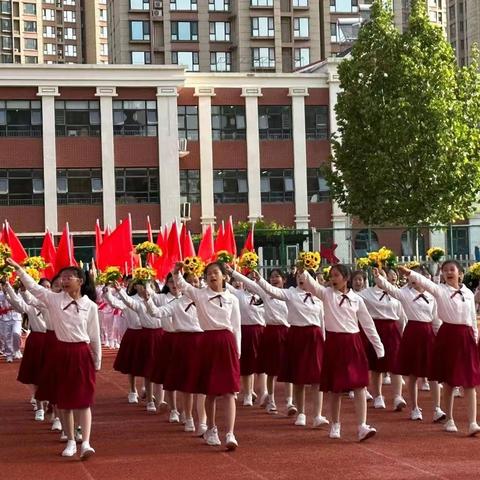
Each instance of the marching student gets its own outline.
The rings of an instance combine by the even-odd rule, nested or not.
[[[0,290],[0,335],[3,339],[4,349],[4,354],[6,357],[6,363],[12,363],[16,359],[23,358],[20,350],[21,342],[22,317],[20,313],[14,310],[8,301],[4,292]]]
[[[204,332],[201,338],[201,358],[199,382],[197,393],[206,394],[206,401],[207,421],[208,429],[204,436],[207,444],[212,446],[221,445],[215,420],[216,398],[220,396],[225,398],[226,438],[226,450],[234,450],[239,446],[234,434],[236,410],[234,394],[240,390],[240,381],[241,323],[238,299],[226,289],[225,284],[227,276],[223,264],[216,262],[207,265],[205,272],[207,287],[198,289],[186,282],[181,273],[183,265],[180,261],[174,269],[174,276],[175,282],[181,292],[195,302],[200,325]]]
[[[344,265],[336,264],[331,267],[329,276],[331,287],[324,287],[313,280],[307,272],[300,273],[299,282],[303,282],[303,288],[323,301],[325,312],[324,318],[326,334],[324,361],[321,374],[320,389],[324,392],[330,392],[331,414],[331,423],[330,438],[337,439],[341,436],[340,418],[341,394],[353,389],[358,428],[358,441],[363,441],[376,434],[376,429],[366,424],[367,409],[365,389],[369,382],[368,369],[368,362],[360,334],[359,322],[373,347],[378,358],[382,358],[385,352],[372,319],[361,297],[348,288],[348,284],[350,273],[349,268]]]
[[[376,285],[401,302],[408,319],[401,341],[397,369],[392,372],[407,377],[411,404],[411,412],[410,419],[415,420],[423,420],[422,411],[418,404],[418,392],[417,379],[427,377],[430,371],[435,337],[441,324],[437,311],[437,304],[434,297],[425,291],[412,277],[408,277],[408,287],[398,288],[386,280],[380,273],[378,269],[373,269]],[[437,422],[444,419],[446,415],[440,408],[440,388],[438,382],[432,380],[430,388],[434,407],[433,416],[433,421]]]
[[[252,293],[257,295],[262,299],[264,307],[266,327],[263,333],[259,348],[259,356],[258,361],[259,371],[267,375],[267,392],[268,396],[267,400],[266,409],[268,413],[274,414],[278,413],[275,400],[275,388],[276,380],[279,374],[284,355],[285,345],[289,327],[287,319],[288,315],[288,310],[285,302],[272,297],[265,292],[257,283],[239,272],[229,268],[228,271],[234,279],[243,282],[244,287]],[[275,287],[280,288],[284,288],[286,278],[282,271],[278,269],[274,269],[270,272],[269,281]],[[287,408],[289,415],[293,415],[298,412],[292,402],[292,383],[285,383],[287,403]],[[242,353],[243,351],[243,336],[242,338]]]
[[[445,398],[447,402],[447,421],[444,426],[447,432],[457,432],[453,416],[454,399],[453,390],[455,386],[462,386],[467,403],[469,427],[468,432],[471,437],[480,433],[480,427],[477,422],[477,411],[475,386],[480,385],[480,361],[478,349],[478,333],[474,298],[474,294],[464,285],[460,283],[461,266],[454,260],[448,260],[442,263],[441,270],[445,283],[437,284],[426,278],[422,275],[405,267],[398,267],[402,273],[434,296],[437,302],[439,316],[443,323],[440,327],[436,336],[433,351],[431,374],[427,378],[443,383]]]
[[[47,306],[57,339],[54,352],[57,383],[55,391],[58,408],[63,411],[64,429],[68,438],[67,445],[61,456],[72,457],[77,450],[74,434],[74,411],[78,411],[79,421],[82,429],[83,441],[81,445],[81,458],[85,459],[95,453],[89,442],[92,422],[91,408],[94,399],[95,385],[95,371],[99,371],[101,364],[101,351],[100,330],[97,306],[95,302],[95,288],[90,283],[90,279],[79,267],[66,267],[59,272],[63,288],[62,293],[55,293],[39,285],[11,258],[6,261],[17,270],[20,280],[27,289]]]
[[[254,277],[259,286],[272,297],[286,302],[288,313],[287,320],[290,326],[285,343],[285,353],[278,381],[293,383],[294,403],[298,410],[298,414],[295,421],[296,426],[306,426],[305,401],[305,386],[311,384],[314,413],[313,428],[330,423],[322,414],[323,394],[319,389],[324,349],[324,331],[322,302],[304,289],[305,282],[298,272],[296,278],[297,286],[286,289],[275,287],[264,280],[258,273],[254,272]]]

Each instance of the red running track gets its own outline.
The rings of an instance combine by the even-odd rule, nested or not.
[[[10,480],[47,479],[86,480],[127,479],[158,480],[257,479],[262,480],[375,479],[459,479],[463,477],[480,478],[480,438],[466,438],[466,418],[463,398],[456,401],[458,434],[444,433],[441,426],[431,423],[429,393],[421,392],[421,400],[425,419],[422,423],[409,421],[407,412],[399,413],[369,409],[369,422],[378,428],[377,436],[360,445],[356,440],[352,400],[345,398],[343,402],[342,440],[329,440],[328,427],[315,430],[309,427],[294,427],[291,419],[280,414],[273,418],[258,407],[239,407],[236,434],[240,445],[236,452],[228,453],[221,448],[206,446],[201,440],[183,432],[181,426],[168,424],[166,414],[147,414],[144,404],[128,405],[126,401],[126,379],[112,370],[114,353],[105,350],[104,365],[98,376],[92,443],[98,454],[84,462],[59,456],[63,446],[58,439],[59,435],[48,430],[51,424],[35,422],[29,402],[29,389],[15,381],[18,365],[0,362],[0,478]],[[285,405],[280,387],[277,404],[280,410]],[[388,386],[386,390],[387,402],[391,405],[391,392]],[[218,422],[223,442],[221,415]]]

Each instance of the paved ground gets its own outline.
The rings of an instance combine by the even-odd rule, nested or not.
[[[162,480],[245,479],[305,480],[314,479],[439,479],[480,478],[480,438],[465,437],[466,423],[463,398],[456,403],[457,423],[461,431],[457,434],[445,434],[440,427],[430,422],[431,406],[427,392],[420,395],[426,420],[414,423],[408,419],[408,414],[369,409],[369,423],[377,427],[379,435],[362,444],[356,442],[352,400],[345,399],[343,403],[343,439],[335,442],[327,437],[328,430],[294,427],[291,420],[283,415],[269,416],[257,407],[249,408],[239,407],[236,433],[240,446],[236,452],[227,453],[221,448],[208,447],[200,440],[182,431],[180,426],[168,424],[166,414],[148,415],[143,405],[133,406],[126,403],[126,380],[112,369],[114,354],[106,350],[103,369],[98,376],[97,401],[94,412],[94,429],[92,444],[98,453],[86,462],[62,458],[59,454],[63,448],[56,433],[49,432],[49,425],[34,422],[27,388],[15,381],[18,365],[0,362],[0,478],[9,480],[48,479],[87,480],[122,479]],[[391,404],[391,395],[387,388],[387,399]],[[284,404],[279,392],[279,406]],[[222,431],[221,417],[218,423]]]

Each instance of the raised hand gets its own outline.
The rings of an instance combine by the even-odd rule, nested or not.
[[[21,268],[21,266],[11,258],[7,258],[6,261],[7,265],[8,264],[17,270]]]
[[[184,263],[182,262],[177,262],[174,267],[173,272],[174,274],[181,273],[179,272],[183,271]]]
[[[411,271],[410,269],[404,266],[398,266],[398,270],[399,272],[407,277],[410,275]]]

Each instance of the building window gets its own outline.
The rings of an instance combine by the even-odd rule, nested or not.
[[[135,100],[129,101],[126,100],[122,101],[113,101],[113,108],[114,134],[125,136],[157,136],[157,108],[156,101],[147,101]]]
[[[171,39],[174,41],[198,41],[198,22],[194,21],[193,22],[185,21],[172,21],[171,24]]]
[[[135,41],[146,41],[150,40],[150,25],[149,21],[130,21],[130,40]]]
[[[198,52],[177,52],[171,52],[172,58],[172,64],[182,65],[187,67],[187,71],[199,71],[199,56]]]
[[[328,120],[329,110],[328,106],[315,106],[305,105],[305,119],[306,139],[327,139],[329,134],[328,129]]]
[[[469,231],[467,227],[457,227],[453,226],[447,229],[447,244],[449,251],[450,255],[469,255]]]
[[[252,68],[267,69],[275,68],[275,48],[261,47],[259,48],[252,48]]]
[[[38,57],[36,56],[25,56],[25,63],[32,64],[38,64]]]
[[[200,203],[201,199],[200,170],[180,170],[180,203]]]
[[[368,252],[375,251],[379,249],[378,237],[375,231],[366,229],[357,232],[355,236],[354,245],[354,253],[357,258],[366,256]]]
[[[104,56],[108,56],[108,45],[107,43],[103,43],[101,44],[100,45],[100,55]]]
[[[42,12],[42,16],[43,20],[50,21],[55,21],[55,10],[53,9],[43,9]]]
[[[261,198],[262,202],[292,202],[294,199],[294,186],[293,169],[271,169],[261,171]]]
[[[56,132],[57,136],[100,136],[100,106],[98,100],[92,101],[85,100],[83,101],[55,101],[55,110]]]
[[[64,0],[64,5],[66,5],[75,6],[76,2],[76,0]],[[54,3],[53,0],[52,2],[48,2],[50,3]]]
[[[337,24],[335,23],[330,23],[330,27],[331,35],[330,33],[332,43],[336,43],[338,40]]]
[[[358,0],[330,0],[330,12],[339,12],[343,13],[344,12],[348,13],[353,12],[358,12]]]
[[[210,70],[220,72],[227,72],[231,71],[231,52],[210,52]]]
[[[300,18],[296,17],[298,18],[294,18],[294,38],[305,38],[309,37],[309,18]]]
[[[251,17],[251,33],[253,37],[275,37],[274,26],[274,17]]]
[[[105,9],[99,9],[99,20],[102,21],[107,21],[107,10]]]
[[[55,27],[51,26],[44,26],[43,29],[43,37],[48,38],[55,38],[56,34],[55,31]]]
[[[213,179],[214,199],[215,203],[246,203],[248,198],[247,170],[233,170],[213,170]]]
[[[59,204],[95,204],[102,203],[102,194],[103,190],[102,183],[102,174],[100,169],[74,169],[65,169],[57,170],[57,200]]]
[[[36,15],[36,4],[32,3],[24,3],[23,8],[23,10],[24,14],[29,15]]]
[[[74,28],[65,28],[64,31],[64,36],[66,40],[76,40],[76,29]]]
[[[105,26],[100,26],[100,38],[107,38],[108,36],[108,28]]]
[[[13,43],[12,41],[12,37],[8,36],[9,37],[5,36],[0,38],[2,38],[2,48],[4,49],[11,50],[12,48]]]
[[[76,12],[73,10],[64,10],[63,12],[64,22],[76,23]]]
[[[307,192],[308,198],[310,203],[316,203],[330,199],[330,189],[327,182],[323,177],[319,168],[307,168]]]
[[[44,55],[56,55],[56,44],[50,43],[44,43]]]
[[[298,68],[306,66],[310,64],[310,49],[308,48],[295,48],[294,51],[294,68]]]
[[[272,140],[285,139],[290,139],[292,135],[291,106],[265,106],[261,105],[258,107],[259,113],[259,131],[260,139],[268,139]]]
[[[131,52],[131,63],[137,65],[147,64],[151,64],[151,53],[149,52]]]
[[[308,0],[292,0],[292,5],[294,8],[299,7],[308,7]]]
[[[179,138],[184,138],[195,141],[199,139],[198,114],[198,106],[177,106],[178,118],[178,126]]]
[[[132,203],[159,203],[159,173],[158,168],[115,168],[116,192],[116,199],[117,203],[129,204]]]
[[[11,32],[12,30],[12,24],[10,19],[1,19],[1,26],[2,32]],[[25,25],[24,28],[26,28]],[[26,23],[25,21],[24,24]],[[30,23],[32,23],[31,21]],[[34,21],[33,23],[35,23]]]
[[[25,38],[24,41],[24,48],[27,50],[37,50],[37,39],[29,38]]]
[[[0,13],[3,14],[11,14],[11,4],[10,0],[3,0],[1,1],[0,2]]]
[[[170,10],[175,11],[197,11],[198,9],[198,4],[197,0],[170,0]]]
[[[27,136],[40,137],[42,134],[42,118],[41,101],[15,100],[8,100],[6,101],[0,101],[0,136]],[[38,58],[36,57],[25,57],[28,58]]]
[[[210,41],[230,41],[230,22],[210,22],[209,27],[210,37]]]
[[[273,0],[251,0],[251,1],[250,5],[254,7],[273,7]]]
[[[150,8],[150,1],[148,0],[130,0],[130,10],[149,10]]]
[[[222,11],[226,12],[230,10],[230,0],[209,0],[209,11]]]
[[[36,170],[26,169],[10,169],[6,170],[0,170],[0,205],[4,206],[27,205],[43,205],[44,201],[44,192],[43,171],[40,169]]]
[[[77,46],[75,45],[65,45],[65,56],[76,57],[77,55]]]
[[[231,106],[224,105],[220,106],[212,106],[212,136],[213,140],[229,140],[246,139],[245,106]]]
[[[37,22],[35,21],[25,21],[23,22],[24,26],[24,31],[27,32],[37,32]],[[2,31],[3,29],[3,20],[2,22]]]

